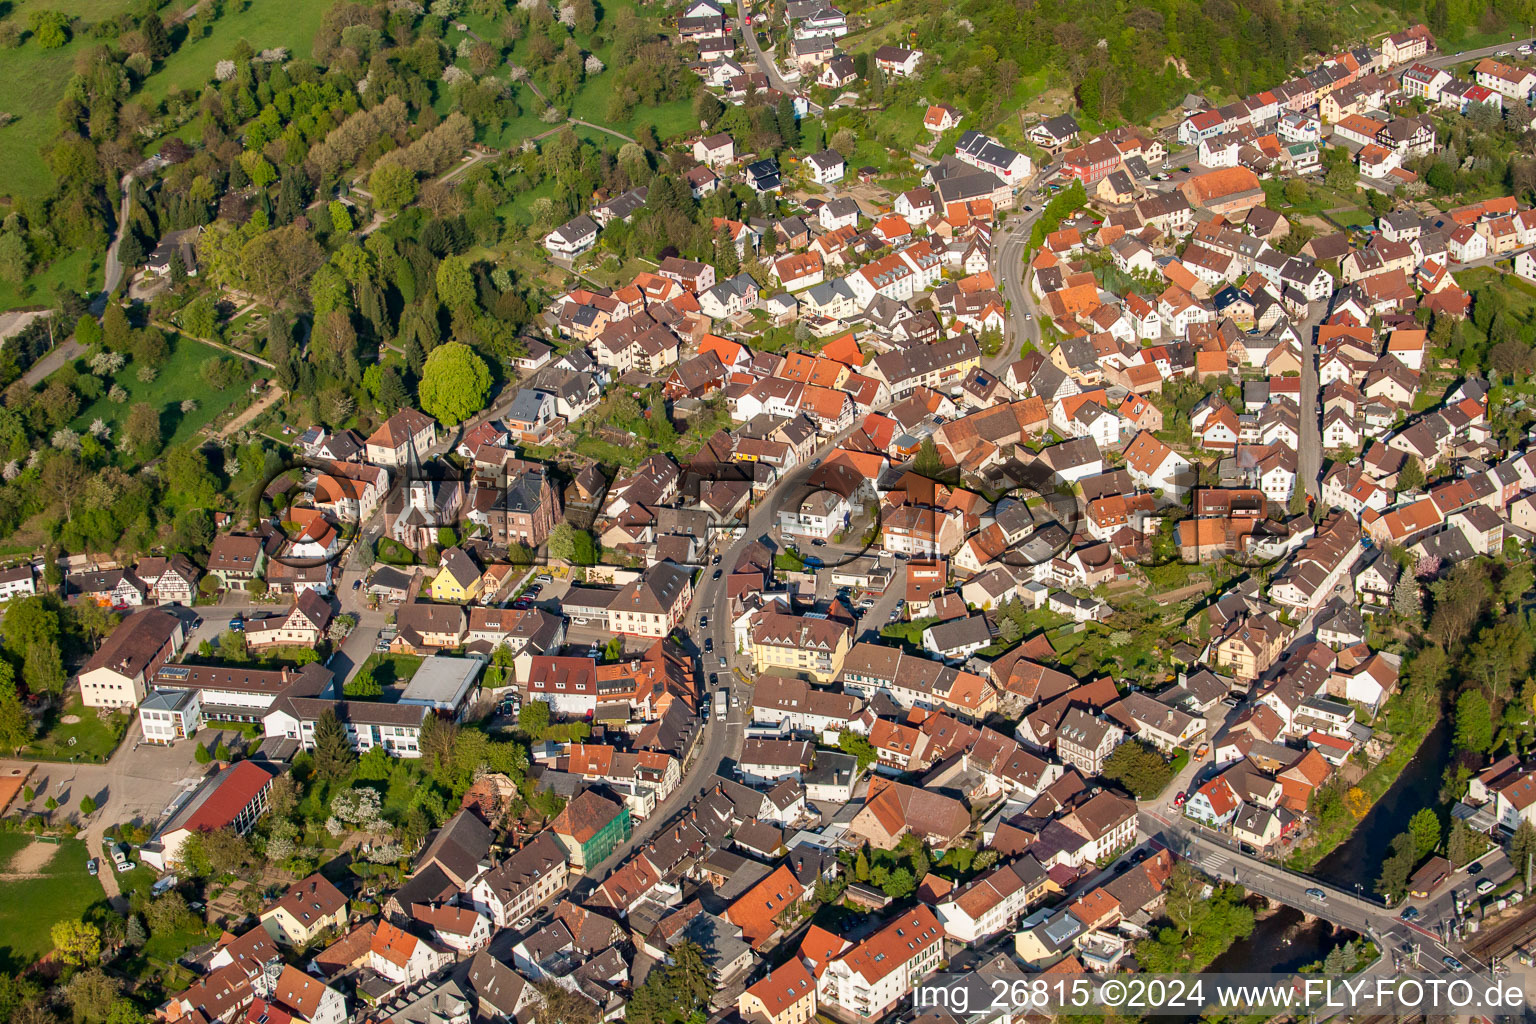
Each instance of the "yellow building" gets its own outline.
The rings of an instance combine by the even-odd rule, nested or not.
[[[797,958],[791,959],[738,996],[738,1012],[744,1020],[758,1024],[806,1024],[814,1018],[817,1008],[816,985],[802,961]]]
[[[832,619],[805,618],[774,612],[763,612],[758,617],[751,632],[751,654],[754,670],[760,672],[770,668],[782,668],[807,675],[819,682],[830,682],[838,675],[851,645],[851,629]]]
[[[472,559],[461,548],[453,547],[443,552],[440,564],[442,569],[434,578],[430,587],[431,596],[436,601],[454,603],[466,603],[478,597],[483,587],[483,575]]]
[[[315,874],[293,885],[281,899],[261,913],[260,920],[266,931],[277,941],[295,947],[304,947],[331,927],[340,933],[348,923],[348,905],[345,896],[321,875]]]

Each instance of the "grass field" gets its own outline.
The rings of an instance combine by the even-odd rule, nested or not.
[[[128,719],[126,715],[116,714],[105,720],[98,718],[95,710],[86,708],[81,703],[79,697],[74,696],[60,715],[49,723],[49,728],[25,747],[23,756],[44,760],[68,760],[72,757],[80,761],[103,762],[116,747],[127,729]],[[61,718],[75,718],[79,721],[63,723]]]
[[[86,867],[89,855],[83,842],[65,839],[37,877],[0,881],[0,970],[13,971],[36,960],[51,949],[50,928],[59,921],[78,918],[104,895],[100,883],[88,874]],[[12,833],[0,833],[0,871],[10,872],[13,858],[33,841],[29,836]]]
[[[375,652],[368,657],[360,671],[370,671],[380,685],[386,687],[407,682],[413,677],[423,658],[415,656],[396,654],[383,654]]]
[[[144,83],[141,94],[148,101],[157,102],[165,97],[174,86],[186,91],[199,88],[212,78],[216,62],[228,56],[238,42],[243,38],[256,50],[287,46],[294,58],[306,58],[311,54],[313,41],[328,3],[316,0],[234,0],[226,6],[226,13],[211,24],[207,34],[199,38],[185,40]]]
[[[114,437],[119,435],[133,405],[145,401],[160,412],[163,439],[166,445],[183,442],[216,417],[239,396],[245,385],[235,382],[221,392],[206,386],[198,372],[206,361],[219,356],[218,351],[206,345],[173,335],[170,340],[170,352],[156,379],[148,384],[138,381],[136,366],[131,360],[113,379],[130,393],[128,401],[116,405],[104,395],[83,409],[72,424],[74,430],[85,431],[98,416],[114,427]],[[188,398],[196,400],[199,408],[188,414],[181,413],[180,403]],[[79,366],[83,373],[87,369],[82,362]]]
[[[53,287],[57,284],[63,284],[83,294],[89,294],[103,287],[102,259],[98,253],[81,249],[51,264],[43,271],[35,273],[19,286],[6,282],[0,282],[0,311],[30,306],[41,307],[51,303]],[[17,157],[8,147],[0,146],[0,166]],[[0,130],[0,140],[5,138],[4,132]]]
[[[73,72],[74,58],[101,42],[78,32],[65,47],[47,51],[29,39],[16,49],[3,51],[5,74],[0,76],[0,110],[18,119],[0,132],[0,192],[16,194],[28,199],[38,199],[52,187],[52,176],[40,152],[58,129],[54,111]],[[74,0],[61,8],[87,23],[100,20],[129,7],[129,0]],[[62,7],[44,0],[19,0],[6,4],[7,20],[24,29],[32,11]]]

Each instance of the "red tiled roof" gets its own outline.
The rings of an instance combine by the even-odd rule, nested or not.
[[[224,778],[202,803],[182,822],[182,827],[192,830],[215,830],[229,825],[256,797],[272,780],[272,775],[252,761],[241,761],[230,768]]]

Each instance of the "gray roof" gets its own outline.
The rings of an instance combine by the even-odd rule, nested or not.
[[[600,231],[598,226],[588,215],[582,214],[556,229],[551,234],[560,240],[573,244],[582,238]]]
[[[401,695],[399,704],[423,705],[443,710],[455,710],[473,686],[486,662],[482,657],[457,657],[441,654],[433,654],[422,662]]]
[[[507,416],[510,420],[529,422],[537,421],[544,405],[551,400],[549,396],[540,392],[524,388],[518,391],[511,406],[508,410]]]

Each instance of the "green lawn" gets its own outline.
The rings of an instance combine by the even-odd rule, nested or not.
[[[51,189],[53,178],[40,152],[58,131],[54,111],[73,73],[75,58],[101,42],[85,34],[76,34],[66,46],[48,51],[29,40],[16,49],[3,51],[5,74],[0,76],[0,110],[18,119],[0,131],[0,192],[12,193],[28,199],[39,199]],[[76,0],[61,8],[89,21],[128,7],[128,0]],[[22,0],[6,5],[9,20],[24,29],[31,11],[61,7],[42,0]]]
[[[205,362],[220,355],[219,351],[196,341],[173,335],[170,339],[170,352],[156,379],[148,384],[138,381],[136,365],[131,360],[113,379],[129,393],[129,400],[121,404],[113,403],[105,394],[83,409],[72,423],[72,428],[84,432],[99,417],[114,428],[114,437],[118,437],[134,403],[146,402],[160,412],[163,439],[166,445],[184,442],[214,419],[240,395],[247,385],[237,380],[222,391],[215,391],[203,382],[198,370]],[[188,397],[198,402],[197,409],[184,415],[179,404]],[[82,360],[78,365],[82,372],[89,372]]]
[[[360,671],[370,671],[380,685],[385,687],[398,683],[403,684],[411,679],[422,661],[421,657],[400,654],[376,653],[368,657]]]
[[[47,729],[25,747],[23,756],[34,759],[64,761],[72,759],[91,762],[103,762],[118,745],[128,726],[128,716],[121,713],[113,714],[104,720],[98,717],[96,710],[84,707],[78,695],[73,695],[61,714],[49,721]],[[74,718],[78,721],[63,723],[62,718]]]
[[[104,895],[100,883],[88,874],[86,867],[89,856],[85,844],[77,840],[65,840],[38,877],[0,881],[0,969],[13,971],[36,960],[52,948],[50,930],[53,924],[65,919],[78,919]],[[15,833],[0,833],[0,871],[9,872],[12,858],[32,841],[31,837]]]
[[[55,284],[64,284],[83,294],[99,291],[104,283],[101,256],[95,252],[82,249],[56,260],[45,269],[35,273],[20,285],[0,281],[0,310],[45,306],[51,303]],[[15,149],[8,145],[0,145],[0,167],[5,167],[7,162],[17,158]],[[6,138],[6,130],[0,130],[0,141]]]
[[[1352,210],[1335,211],[1330,213],[1330,217],[1344,227],[1354,227],[1370,225],[1375,223],[1376,215],[1369,210],[1351,209]]]
[[[278,47],[288,47],[293,58],[307,58],[311,54],[313,40],[328,4],[320,0],[232,0],[226,6],[224,15],[212,23],[207,35],[197,39],[186,39],[144,83],[140,94],[149,102],[159,102],[175,86],[185,91],[199,88],[212,79],[215,64],[228,56],[239,41],[244,38],[256,51]]]

